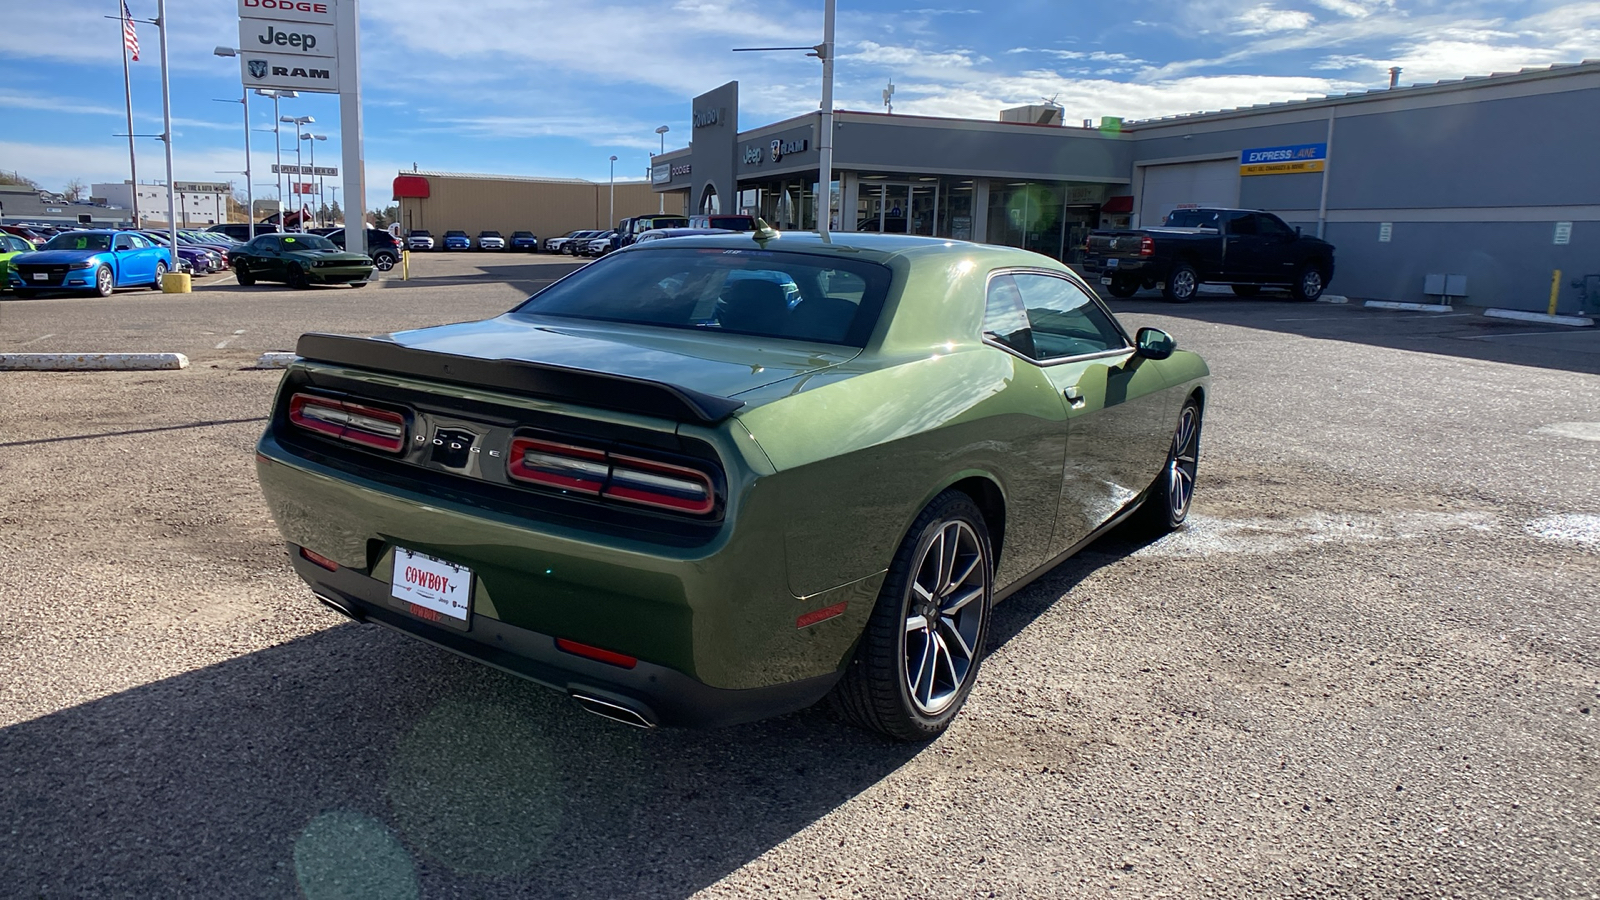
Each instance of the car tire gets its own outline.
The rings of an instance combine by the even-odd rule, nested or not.
[[[242,286],[251,286],[255,284],[257,280],[254,274],[249,271],[245,263],[241,261],[235,264],[235,272],[237,283]]]
[[[1167,275],[1163,296],[1168,302],[1185,303],[1192,301],[1197,294],[1200,283],[1197,271],[1187,263],[1176,263]]]
[[[1112,277],[1111,283],[1108,287],[1108,292],[1114,297],[1120,299],[1132,298],[1142,286],[1140,281],[1136,276],[1122,275],[1117,275]]]
[[[394,254],[387,252],[380,252],[373,255],[374,266],[380,271],[390,271],[395,265],[397,261]]]
[[[1291,286],[1291,292],[1296,300],[1305,301],[1313,301],[1319,298],[1326,287],[1327,277],[1321,268],[1313,264],[1309,264],[1302,267],[1297,274],[1295,281]]]
[[[1262,288],[1258,285],[1245,285],[1241,284],[1231,286],[1234,294],[1239,297],[1244,298],[1252,298],[1258,296]]]
[[[864,632],[842,678],[830,696],[830,705],[848,722],[901,741],[928,741],[943,733],[963,705],[979,673],[985,653],[992,598],[993,565],[990,539],[981,510],[967,494],[951,489],[939,495],[915,520],[896,552]],[[930,613],[937,623],[929,627]]]
[[[292,264],[288,269],[285,280],[287,285],[294,289],[301,290],[311,287],[309,278],[302,268],[297,264]]]
[[[111,296],[115,288],[115,279],[109,266],[103,265],[96,270],[95,292],[98,296],[105,297]]]
[[[163,290],[163,282],[168,270],[166,263],[162,262],[158,262],[156,266],[154,280],[150,286],[152,290],[159,291]]]
[[[1197,474],[1203,413],[1198,398],[1190,396],[1182,408],[1167,459],[1158,477],[1148,490],[1136,518],[1143,532],[1157,536],[1176,530],[1185,523],[1192,502]]]

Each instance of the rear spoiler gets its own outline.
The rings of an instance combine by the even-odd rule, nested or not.
[[[707,425],[722,421],[744,405],[743,401],[712,395],[669,384],[613,374],[519,360],[489,359],[408,348],[386,338],[369,338],[308,332],[299,338],[296,353],[304,359],[469,386],[488,388],[520,395]]]

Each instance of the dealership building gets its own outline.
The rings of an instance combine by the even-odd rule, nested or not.
[[[1070,263],[1080,261],[1084,239],[1092,229],[1159,224],[1172,209],[1197,205],[1271,210],[1305,233],[1323,236],[1336,246],[1337,271],[1330,291],[1356,298],[1545,310],[1550,300],[1553,273],[1561,270],[1559,312],[1600,312],[1600,133],[1600,62],[1585,63],[1157,119],[1064,124],[1052,107],[1007,111],[1002,120],[973,120],[841,111],[834,116],[835,230],[902,232],[1023,247]],[[670,212],[755,212],[782,229],[816,229],[819,112],[740,130],[737,81],[693,98],[689,122],[690,146],[655,157],[651,181]]]

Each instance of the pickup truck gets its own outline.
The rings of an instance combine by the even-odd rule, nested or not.
[[[1202,283],[1228,284],[1239,297],[1255,296],[1264,287],[1286,287],[1297,300],[1314,300],[1323,293],[1334,273],[1334,246],[1320,239],[1306,236],[1271,213],[1237,209],[1201,208],[1173,210],[1160,227],[1133,230],[1092,232],[1086,242],[1084,268],[1117,298],[1128,298],[1142,288],[1161,286],[1168,302],[1190,302]]]

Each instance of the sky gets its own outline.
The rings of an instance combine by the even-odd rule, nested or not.
[[[1055,99],[1069,123],[1109,116],[1144,118],[1383,87],[1389,66],[1403,67],[1402,84],[1422,83],[1600,57],[1600,3],[1545,0],[1145,0],[1139,3],[1038,0],[983,4],[969,0],[842,0],[837,21],[836,109],[882,110],[882,89],[894,82],[894,113],[994,119],[1002,108]],[[668,151],[687,143],[691,97],[730,80],[740,80],[742,129],[815,110],[820,96],[820,64],[803,52],[735,53],[733,47],[815,44],[821,40],[822,0],[562,0],[367,0],[360,9],[368,208],[388,203],[392,176],[401,169],[585,178],[603,182],[614,174],[618,180],[644,178],[663,123]],[[16,170],[57,191],[74,177],[87,184],[128,178],[120,31],[116,0],[0,0],[0,170]],[[212,55],[214,47],[238,45],[235,0],[168,0],[175,181],[244,181],[244,125],[238,62]],[[140,23],[141,61],[131,65],[136,134],[161,132],[158,30]],[[315,118],[319,165],[339,164],[338,101],[334,95],[304,95],[281,103],[281,114]],[[251,97],[251,127],[257,197],[272,196],[272,101]],[[138,139],[140,180],[165,178],[160,141]],[[127,0],[135,18],[155,18],[157,0]],[[278,136],[292,158],[296,139],[287,130]]]

